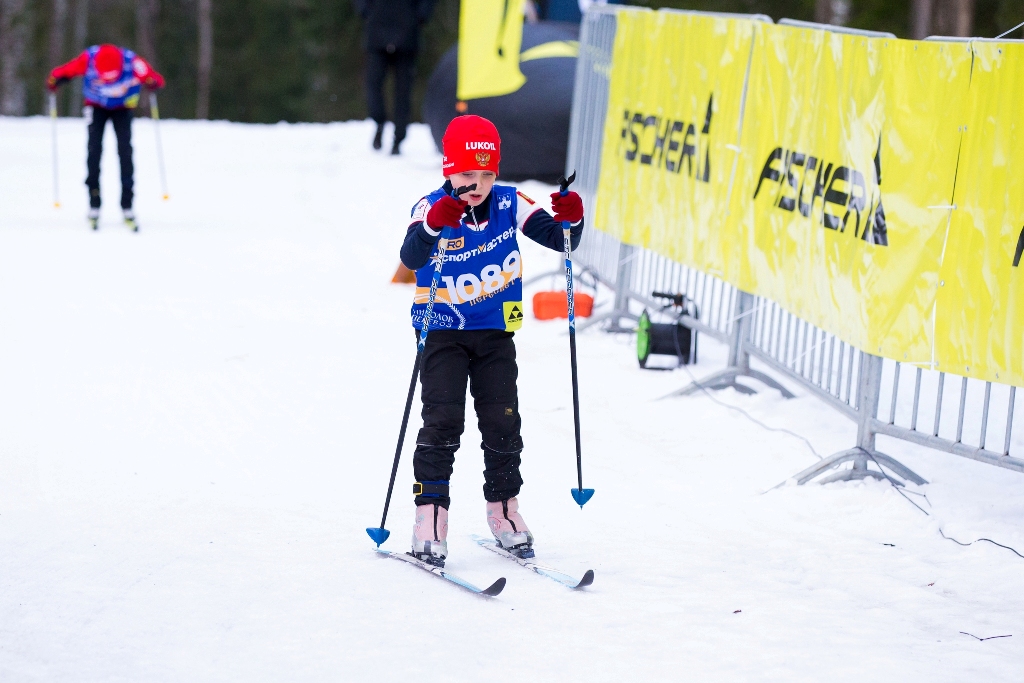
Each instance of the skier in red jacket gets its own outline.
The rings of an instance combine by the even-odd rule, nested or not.
[[[84,115],[88,126],[87,185],[90,197],[89,221],[94,230],[98,228],[99,209],[101,205],[99,180],[103,133],[107,120],[111,121],[116,135],[120,160],[122,189],[121,204],[126,224],[134,230],[138,230],[133,209],[133,169],[131,139],[131,112],[138,104],[143,85],[154,90],[164,87],[164,78],[143,59],[130,50],[109,44],[91,46],[73,60],[52,70],[47,80],[47,88],[53,92],[62,84],[78,76],[83,76]]]

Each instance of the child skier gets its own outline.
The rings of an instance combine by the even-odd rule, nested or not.
[[[99,181],[103,134],[106,123],[110,119],[116,136],[120,161],[122,190],[121,203],[125,223],[134,230],[138,230],[133,209],[133,168],[131,138],[132,111],[138,104],[142,85],[154,90],[164,87],[165,79],[145,61],[130,50],[109,44],[91,46],[73,60],[52,70],[47,80],[47,88],[53,93],[62,84],[78,76],[83,76],[84,113],[88,128],[87,187],[89,191],[90,207],[88,218],[93,229],[97,229],[101,202]]]
[[[447,555],[449,481],[464,425],[467,378],[483,440],[486,511],[489,527],[500,546],[522,557],[532,557],[534,538],[518,510],[517,496],[523,483],[519,469],[522,444],[516,382],[518,373],[513,337],[523,320],[521,259],[516,238],[517,230],[542,245],[561,253],[565,248],[561,221],[571,222],[571,248],[576,249],[583,231],[583,204],[577,193],[552,194],[554,217],[514,188],[494,184],[500,166],[500,137],[489,120],[468,114],[452,120],[443,138],[445,184],[416,203],[401,252],[402,263],[416,272],[417,286],[411,313],[414,329],[422,329],[441,229],[454,228],[442,268],[421,365],[422,424],[413,458],[416,511],[411,554],[441,567]],[[475,184],[476,188],[456,199],[451,196],[454,189]]]

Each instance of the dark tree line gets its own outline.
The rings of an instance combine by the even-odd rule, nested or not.
[[[44,114],[47,97],[42,84],[50,68],[75,56],[87,45],[110,42],[135,49],[167,77],[168,85],[159,97],[162,117],[226,119],[245,122],[328,121],[365,118],[366,108],[362,85],[361,25],[350,0],[0,0],[0,115]],[[994,36],[1024,20],[1024,7],[1019,0],[631,0],[637,4],[726,12],[763,13],[777,19],[786,17],[893,32],[901,37],[921,37],[934,34]],[[417,115],[429,75],[442,54],[457,40],[459,0],[438,0],[434,15],[425,28],[414,95],[414,111]],[[79,112],[81,99],[77,85],[60,90],[59,106],[62,116]]]
[[[1024,21],[1024,4],[1019,0],[629,0],[633,3],[653,7],[673,7],[723,12],[766,14],[776,20],[784,17],[893,33],[899,37],[921,39],[931,35],[993,37]],[[1019,30],[1010,37],[1022,38],[1024,34]]]
[[[366,117],[362,81],[361,25],[350,0],[0,0],[0,114],[17,115],[43,113],[46,107],[45,76],[54,65],[74,57],[88,45],[109,42],[133,48],[167,78],[168,85],[160,95],[161,116],[183,118],[197,117],[253,122],[346,120]],[[431,69],[445,50],[457,41],[458,0],[440,0],[425,33],[414,100],[416,113]],[[79,85],[61,88],[59,108],[63,116],[80,110]]]

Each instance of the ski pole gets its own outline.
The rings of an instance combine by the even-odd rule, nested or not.
[[[54,208],[60,208],[59,193],[58,170],[58,156],[57,133],[57,108],[56,93],[50,91],[49,96],[49,109],[52,125],[52,160]]]
[[[438,243],[437,260],[432,278],[422,327],[417,345],[417,351],[398,440],[381,522],[379,527],[366,528],[366,532],[378,547],[387,540],[390,534],[385,525],[407,427],[416,385],[420,369],[434,303],[444,261],[451,229],[445,225]],[[461,187],[453,191],[451,196],[456,199],[463,194],[476,189],[476,184]]]
[[[576,455],[577,462],[578,488],[571,489],[571,495],[581,509],[594,495],[595,490],[583,488],[578,382],[575,330],[573,278],[572,274],[570,221],[562,221],[564,244],[570,348],[571,371],[573,399]],[[563,176],[559,179],[559,191],[562,196],[568,195],[568,186],[575,180],[575,171],[568,179]]]
[[[163,196],[163,200],[168,200],[169,198],[167,187],[165,167],[163,158],[161,137],[159,127],[159,112],[156,93],[150,91],[149,96],[151,115],[154,125],[157,149],[158,162]]]

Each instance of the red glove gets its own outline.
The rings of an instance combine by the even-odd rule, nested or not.
[[[132,68],[135,75],[145,86],[151,90],[157,90],[164,87],[165,81],[162,75],[155,71],[150,64],[140,57],[136,56],[132,63]]]
[[[564,196],[557,192],[551,194],[552,202],[552,207],[555,212],[554,217],[556,221],[567,221],[571,224],[578,223],[584,217],[584,206],[581,198],[577,193],[570,191]]]
[[[46,80],[46,85],[47,89],[51,92],[56,92],[58,85],[58,81],[56,77],[51,74]]]
[[[447,195],[434,203],[429,210],[426,217],[426,223],[431,229],[438,230],[446,226],[456,228],[460,227],[461,221],[468,203],[463,200],[457,200]]]

